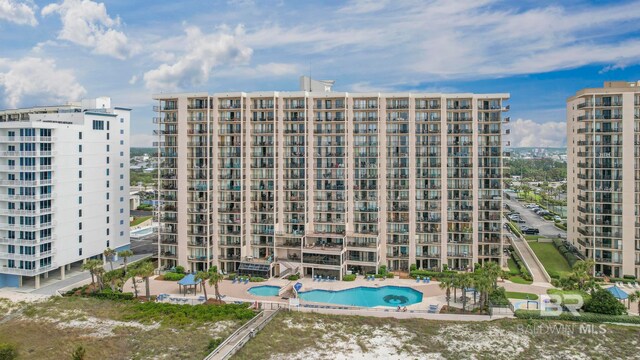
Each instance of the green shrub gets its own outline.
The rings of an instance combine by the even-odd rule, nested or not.
[[[489,300],[490,304],[495,305],[509,305],[510,303],[506,295],[506,290],[502,287],[497,287],[499,288],[493,290],[489,295]]]
[[[184,274],[185,272],[185,268],[182,266],[178,265],[177,267],[176,265],[174,272],[180,274]]]
[[[585,304],[584,309],[585,311],[599,314],[614,315],[623,315],[628,313],[624,305],[619,301],[608,291],[604,289],[599,289],[591,294],[591,298]]]
[[[445,270],[441,272],[436,271],[424,270],[416,270],[411,272],[410,271],[410,276],[414,278],[418,276],[422,277],[439,278],[445,276],[449,276],[456,273],[455,271]]]
[[[623,275],[623,279],[634,280],[636,280],[636,276],[632,275]]]
[[[381,275],[386,275],[387,273],[387,266],[385,265],[381,265],[378,270],[378,274]]]
[[[386,277],[389,278],[394,278],[395,276],[396,275],[390,272],[386,274]]]
[[[178,281],[184,278],[187,275],[180,273],[172,272],[168,272],[164,274],[162,279],[166,281]]]
[[[223,338],[214,338],[209,341],[209,342],[206,350],[208,354],[214,351],[224,340]]]
[[[84,347],[80,345],[73,350],[71,356],[72,360],[84,360],[86,355],[86,351]]]
[[[264,278],[260,277],[250,277],[249,280],[251,282],[262,282],[267,281]]]
[[[18,353],[16,348],[15,345],[7,343],[0,343],[0,360],[13,360],[18,358]]]
[[[619,323],[640,324],[640,316],[618,315],[611,315],[599,314],[584,312],[579,312],[580,316],[575,316],[571,313],[565,312],[558,316],[542,316],[539,310],[525,310],[519,309],[515,311],[515,317],[520,319],[533,320],[556,320],[571,321],[593,323]]]
[[[286,278],[291,281],[295,281],[300,279],[300,275],[298,274],[292,274],[294,275],[290,275]]]
[[[416,271],[417,269],[417,265],[415,264],[411,264],[409,270],[411,271],[409,272]]]
[[[106,289],[102,291],[90,294],[91,297],[100,298],[98,299],[117,300],[133,300],[134,296],[134,294],[129,292],[126,293],[116,292],[111,291],[111,289]]]
[[[610,278],[609,280],[614,283],[617,282],[628,283],[632,283],[636,281],[635,278]]]
[[[344,275],[342,279],[344,281],[354,281],[356,279],[356,275],[354,274],[346,274],[348,275]]]
[[[250,303],[234,304],[212,305],[180,305],[167,303],[149,302],[142,303],[134,303],[132,313],[123,316],[124,320],[139,321],[146,323],[155,322],[160,322],[164,325],[171,326],[185,326],[195,323],[207,323],[225,320],[247,320],[255,317],[255,312],[249,308]]]

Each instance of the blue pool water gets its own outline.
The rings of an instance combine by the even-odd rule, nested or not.
[[[406,306],[422,302],[423,293],[411,288],[395,286],[384,286],[375,288],[369,287],[359,287],[337,291],[319,290],[313,290],[299,293],[300,298],[307,301],[337,304],[343,305],[365,307],[387,306],[389,307]]]
[[[271,286],[266,285],[262,286],[258,286],[252,287],[247,291],[253,295],[260,296],[278,296],[280,288],[281,287],[275,286]]]
[[[130,231],[130,236],[135,238],[140,237],[141,237],[152,234],[154,231],[154,227],[148,227],[140,229]]]

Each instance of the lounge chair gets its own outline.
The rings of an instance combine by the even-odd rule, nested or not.
[[[232,280],[232,283],[235,284],[236,283],[236,279],[235,276]]]
[[[417,276],[416,279],[416,283],[419,283],[421,279],[420,276]]]
[[[249,280],[247,277],[244,282],[244,284],[248,284]]]
[[[428,282],[426,276],[423,280],[423,283],[427,283]]]
[[[640,289],[640,285],[636,282],[634,282],[633,285],[635,289]]]

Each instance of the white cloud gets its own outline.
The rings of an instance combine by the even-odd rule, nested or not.
[[[562,147],[566,146],[566,122],[552,122],[538,123],[528,119],[518,119],[510,123],[511,134],[508,138],[512,147]]]
[[[339,9],[338,11],[344,13],[356,14],[360,14],[374,12],[384,9],[388,2],[388,0],[352,0],[344,7]]]
[[[264,64],[259,64],[255,67],[241,66],[232,68],[228,71],[218,72],[212,76],[219,78],[227,78],[231,77],[236,78],[260,78],[277,77],[301,74],[301,68],[298,64],[282,63],[268,63]]]
[[[130,79],[128,83],[131,85],[135,85],[138,81],[138,77],[137,75],[133,75]]]
[[[29,97],[29,104],[41,104],[66,102],[72,100],[78,100],[87,92],[77,81],[72,71],[58,68],[53,60],[33,57],[26,57],[18,60],[0,59],[0,87],[4,88],[6,106],[17,107]]]
[[[59,14],[62,24],[62,28],[57,37],[85,47],[92,48],[94,53],[109,56],[120,59],[126,59],[134,49],[125,34],[117,29],[122,24],[119,17],[113,18],[108,15],[105,3],[99,3],[89,0],[64,0],[63,2],[50,4],[42,9],[42,15],[47,16],[55,13]]]
[[[174,56],[177,60],[170,64],[165,63],[156,68],[145,73],[143,77],[147,88],[154,90],[172,90],[205,84],[209,79],[214,68],[222,65],[235,66],[246,64],[251,58],[253,50],[239,41],[244,29],[239,25],[233,32],[224,27],[213,33],[209,34],[203,33],[200,28],[192,26],[185,29],[185,35],[156,44],[157,48],[164,48],[167,43],[174,44],[172,48],[180,51]]]
[[[15,23],[15,24],[24,25],[36,26],[38,22],[35,17],[35,8],[37,7],[30,2],[22,2],[22,3],[12,0],[0,0],[0,19]]]

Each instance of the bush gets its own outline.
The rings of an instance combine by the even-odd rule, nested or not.
[[[109,289],[106,289],[102,291],[90,294],[91,297],[100,298],[98,299],[117,300],[133,300],[134,298],[134,294],[129,292],[125,293],[118,292],[114,292]]]
[[[525,310],[519,309],[515,311],[515,317],[520,319],[535,320],[558,320],[582,322],[593,323],[617,323],[640,324],[640,317],[636,316],[622,315],[607,315],[584,312],[580,312],[580,316],[575,316],[568,312],[562,313],[559,317],[551,316],[542,316],[539,310]]]
[[[16,347],[12,344],[4,343],[0,343],[0,360],[10,360],[17,359],[18,357],[18,353]]]
[[[176,265],[174,272],[180,274],[184,274],[185,272],[185,268],[182,266],[178,265],[177,267]]]
[[[168,272],[163,275],[162,280],[169,281],[178,281],[184,278],[187,275],[180,273],[172,272]]]
[[[388,278],[392,278],[391,279],[395,277],[395,274],[390,272],[386,274],[387,279]]]
[[[72,360],[81,360],[85,359],[86,353],[86,351],[84,347],[80,345],[73,350],[71,356]]]
[[[356,275],[354,274],[346,274],[348,275],[344,275],[342,279],[344,281],[354,281],[356,279]]]
[[[267,281],[264,278],[260,277],[250,277],[249,280],[251,282],[262,282]]]
[[[414,278],[418,276],[422,277],[439,278],[446,276],[452,276],[450,275],[457,273],[454,271],[449,271],[445,270],[441,272],[436,271],[424,270],[416,270],[411,272],[410,271],[410,276]]]
[[[635,278],[629,278],[626,277],[622,278],[610,278],[609,281],[613,283],[617,282],[628,283],[632,283],[636,281]]]
[[[489,295],[489,300],[490,304],[495,305],[508,305],[511,303],[510,302],[507,298],[505,289],[502,287],[498,287],[498,288],[492,291]]]
[[[416,271],[417,269],[417,265],[415,264],[411,264],[409,270],[411,271],[409,272]]]
[[[624,305],[619,301],[608,291],[604,289],[600,289],[592,293],[590,300],[585,303],[584,309],[585,311],[599,314],[614,315],[623,315],[628,313]]]
[[[385,265],[381,265],[378,270],[378,274],[381,275],[386,275],[387,273],[387,266]]]
[[[634,280],[636,280],[636,277],[633,275],[623,275],[623,279]]]
[[[249,320],[255,316],[255,312],[249,308],[251,303],[214,305],[182,305],[154,302],[140,302],[133,305],[133,312],[129,314],[123,315],[123,319],[128,321],[159,322],[167,326],[181,326],[195,323],[208,323],[226,320]]]
[[[214,338],[209,341],[209,342],[206,350],[208,354],[214,351],[224,340],[223,338]]]
[[[292,274],[294,275],[290,275],[286,278],[291,281],[295,281],[300,279],[300,275],[298,274]]]

